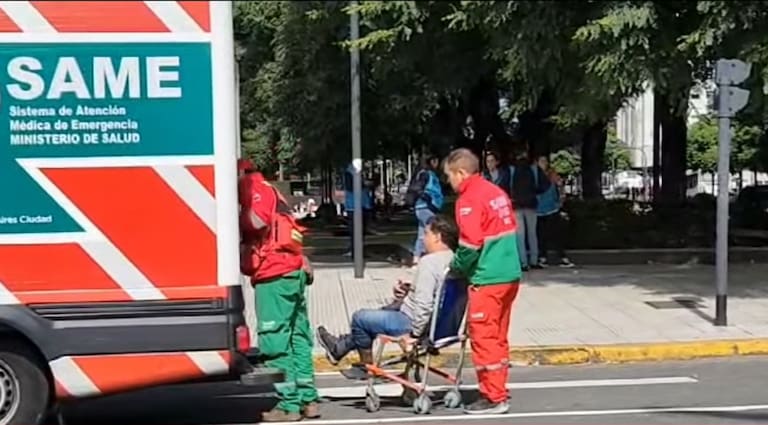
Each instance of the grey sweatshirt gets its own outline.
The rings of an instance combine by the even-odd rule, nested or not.
[[[428,254],[422,257],[418,264],[411,290],[401,304],[400,311],[411,319],[413,336],[419,337],[425,334],[433,311],[437,291],[445,278],[446,273],[453,256],[453,251],[447,250]]]

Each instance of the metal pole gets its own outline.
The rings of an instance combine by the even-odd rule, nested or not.
[[[354,278],[362,278],[364,273],[363,248],[363,222],[362,199],[362,180],[361,176],[362,166],[360,108],[360,77],[359,73],[360,55],[358,47],[353,46],[351,50],[350,61],[351,91],[351,123],[352,143],[353,185],[354,208],[353,217],[353,250]],[[350,37],[352,42],[359,40],[359,17],[357,11],[352,11],[350,18]],[[358,1],[352,0],[349,5],[356,8]]]
[[[714,325],[719,326],[727,326],[727,297],[728,275],[728,232],[729,210],[729,181],[730,165],[729,167],[731,137],[730,120],[726,112],[728,108],[725,92],[729,88],[724,85],[719,85],[719,112],[718,177],[717,215],[716,224],[716,315]]]

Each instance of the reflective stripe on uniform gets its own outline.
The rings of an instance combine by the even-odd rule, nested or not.
[[[262,228],[266,227],[266,223],[256,214],[252,211],[250,211],[249,214],[249,219],[254,229],[257,230],[264,229]]]
[[[475,367],[476,371],[491,371],[502,370],[508,367],[509,367],[509,360],[502,360],[502,361],[498,363],[494,363],[486,365],[476,365]]]

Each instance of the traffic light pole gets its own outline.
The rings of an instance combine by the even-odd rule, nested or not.
[[[751,68],[750,64],[737,60],[722,59],[717,61],[716,70],[716,80],[718,87],[718,123],[719,129],[718,152],[718,186],[716,228],[716,305],[715,326],[727,326],[728,258],[729,204],[730,161],[731,139],[731,118],[740,110],[746,106],[749,96],[749,91],[734,86],[741,83],[749,76]]]
[[[354,267],[354,277],[359,279],[364,276],[363,231],[362,188],[362,175],[361,131],[360,108],[360,53],[358,47],[352,47],[350,57],[351,97],[351,123],[352,145],[353,185],[353,195],[354,203],[353,220],[352,251]],[[350,38],[354,43],[359,37],[359,16],[357,11],[352,11],[350,18]],[[351,0],[351,6],[357,6],[357,0]]]
[[[727,298],[728,276],[728,242],[730,155],[731,135],[730,118],[723,115],[723,104],[727,97],[721,95],[719,101],[719,120],[718,163],[718,186],[716,226],[716,312],[714,325],[719,326],[727,326]],[[719,90],[721,94],[727,87],[720,85]]]

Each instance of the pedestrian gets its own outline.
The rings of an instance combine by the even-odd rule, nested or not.
[[[354,212],[355,208],[354,199],[353,181],[355,170],[354,166],[351,162],[346,168],[343,174],[343,179],[345,195],[344,206],[347,215],[347,219],[349,235],[349,248],[343,256],[352,257],[354,253]],[[373,201],[371,197],[370,191],[365,182],[363,175],[363,171],[361,168],[361,200],[363,224],[363,236],[368,232],[370,213],[373,207]]]
[[[507,193],[509,194],[510,188],[510,173],[508,167],[502,167],[499,156],[496,152],[491,151],[486,154],[486,171],[483,173],[485,178],[498,186]]]
[[[523,271],[527,271],[531,268],[538,269],[543,267],[538,263],[539,257],[537,230],[537,217],[538,195],[545,192],[549,188],[550,184],[543,172],[536,164],[532,164],[525,149],[518,151],[512,166],[510,166],[511,196],[515,211],[518,225],[520,228],[518,232],[518,249]]]
[[[485,180],[479,173],[479,159],[468,149],[459,149],[452,152],[445,161],[444,170],[452,187],[459,195],[455,208],[455,215],[459,231],[459,244],[451,264],[451,271],[467,277],[469,282],[467,322],[473,361],[478,376],[480,399],[464,408],[466,414],[495,414],[506,413],[509,408],[506,386],[509,364],[509,346],[508,335],[512,306],[518,294],[521,271],[516,233],[517,225],[510,198],[501,188]]]
[[[311,266],[302,252],[302,227],[297,224],[284,197],[248,162],[241,162],[240,168],[246,173],[239,180],[238,187],[241,210],[239,221],[241,229],[241,272],[250,278],[254,287],[257,324],[258,347],[265,360],[265,366],[282,370],[285,374],[285,381],[275,385],[278,403],[274,409],[263,414],[262,422],[290,422],[319,417],[318,394],[315,384],[312,353],[313,347],[313,337],[308,315],[306,291],[312,281]]]
[[[441,211],[444,200],[440,180],[436,171],[441,160],[436,156],[429,156],[424,162],[413,178],[406,195],[406,203],[413,205],[417,222],[417,234],[412,253],[413,255],[412,265],[416,266],[421,257],[425,253],[424,241],[424,234],[427,222],[433,217]]]
[[[537,164],[551,183],[549,188],[543,193],[538,195],[537,216],[538,214],[537,231],[540,251],[539,264],[546,267],[549,263],[548,253],[551,248],[558,257],[560,267],[573,267],[574,265],[567,256],[564,249],[565,225],[562,216],[561,208],[564,200],[563,181],[557,172],[551,167],[547,156],[543,155],[538,158]]]

